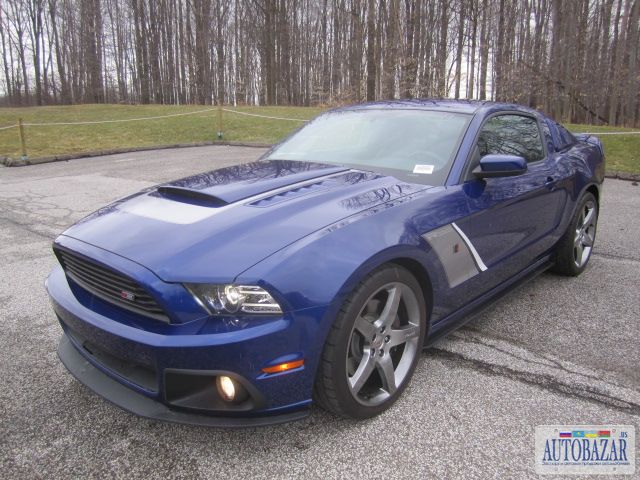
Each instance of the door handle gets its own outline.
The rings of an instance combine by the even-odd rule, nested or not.
[[[554,177],[550,176],[548,176],[545,181],[545,186],[550,189],[551,189],[555,188],[555,184],[556,180]]]

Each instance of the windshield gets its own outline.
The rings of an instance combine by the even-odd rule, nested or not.
[[[267,155],[267,159],[292,160],[336,164],[393,175],[405,181],[435,185],[443,185],[447,177],[459,143],[466,129],[470,115],[436,111],[400,109],[388,110],[342,110],[321,115],[275,148]]]

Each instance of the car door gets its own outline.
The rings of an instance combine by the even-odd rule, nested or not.
[[[458,221],[457,225],[468,238],[487,270],[483,287],[487,290],[517,273],[533,263],[553,246],[557,239],[554,235],[558,227],[564,206],[565,195],[558,187],[558,178],[553,157],[547,153],[538,119],[534,116],[518,112],[509,112],[491,116],[484,123],[477,137],[474,152],[468,162],[466,180],[463,186],[470,212],[469,216]],[[481,157],[488,154],[522,155],[527,161],[527,173],[518,176],[476,179],[471,172]]]

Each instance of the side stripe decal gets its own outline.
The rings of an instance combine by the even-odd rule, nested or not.
[[[485,265],[477,251],[469,239],[465,234],[458,226],[455,222],[451,222],[454,229],[455,229],[466,244],[472,254],[477,266],[482,271],[486,271],[487,269],[486,265]]]

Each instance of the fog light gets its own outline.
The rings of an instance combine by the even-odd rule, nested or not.
[[[239,383],[228,376],[223,375],[216,377],[216,383],[217,391],[224,401],[234,403],[239,403],[245,400],[248,395],[246,389]]]

